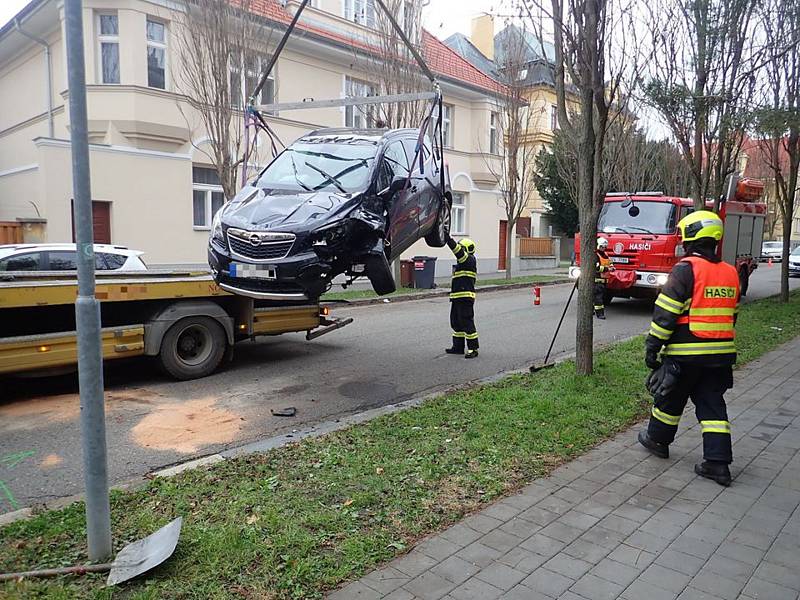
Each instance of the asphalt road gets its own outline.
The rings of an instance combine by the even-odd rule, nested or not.
[[[448,300],[441,298],[335,309],[335,315],[354,317],[354,324],[309,343],[298,333],[238,345],[233,363],[213,376],[190,382],[175,382],[159,374],[151,361],[143,359],[109,364],[105,374],[110,481],[115,484],[160,468],[319,422],[461,384],[542,361],[571,285],[543,287],[541,306],[533,307],[530,289],[481,294],[476,305],[476,319],[481,345],[480,358],[469,361],[442,352],[449,342]],[[77,385],[74,375],[55,378],[0,380],[0,513],[83,491]],[[645,331],[650,319],[651,306],[640,302],[615,300],[607,310],[608,320],[596,323],[595,340],[601,344]],[[778,292],[779,269],[761,266],[751,282],[749,300]],[[574,349],[574,305],[554,348],[554,355]],[[292,418],[272,416],[270,409],[296,406],[298,414]]]

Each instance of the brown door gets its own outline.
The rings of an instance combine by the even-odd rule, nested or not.
[[[507,221],[502,219],[499,223],[499,251],[498,270],[506,270],[506,263],[507,259],[506,252],[507,230]]]
[[[93,230],[94,242],[98,244],[111,244],[110,214],[110,202],[92,201]],[[74,209],[72,215],[73,220],[72,235],[72,242],[76,241],[74,221]]]

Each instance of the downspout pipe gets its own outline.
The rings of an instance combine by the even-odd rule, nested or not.
[[[54,122],[52,92],[52,65],[50,45],[45,40],[34,35],[22,29],[19,19],[15,17],[14,21],[16,30],[22,35],[40,45],[44,48],[46,67],[46,85],[47,101],[48,123],[48,138],[54,138]]]

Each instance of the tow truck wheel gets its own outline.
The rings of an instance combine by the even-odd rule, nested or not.
[[[170,327],[163,339],[158,357],[163,370],[176,379],[186,380],[204,377],[210,374],[218,367],[224,356],[227,344],[225,333],[221,325],[215,319],[199,316],[183,318]]]

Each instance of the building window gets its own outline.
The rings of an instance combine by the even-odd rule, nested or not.
[[[118,16],[115,14],[99,14],[97,28],[100,59],[100,82],[104,84],[120,84],[120,79],[119,28],[118,27]]]
[[[445,104],[443,104],[442,127],[444,142],[444,146],[451,149],[453,146],[452,131],[452,119],[454,112],[454,106]]]
[[[490,116],[489,137],[489,152],[492,154],[497,154],[499,150],[498,139],[498,112],[491,112]]]
[[[406,0],[403,4],[403,17],[404,31],[410,40],[415,40],[416,36],[418,15],[417,14],[415,8],[414,0]]]
[[[209,229],[215,214],[224,204],[224,195],[216,169],[205,167],[193,166],[193,224],[194,228]]]
[[[356,128],[368,128],[374,126],[374,117],[376,105],[364,105],[360,106],[345,106],[345,126]],[[366,97],[376,95],[376,91],[373,85],[366,82],[348,77],[346,77],[345,84],[345,97]]]
[[[268,62],[266,58],[255,54],[245,56],[244,60],[232,61],[230,67],[230,89],[232,106],[239,109],[243,108],[260,80],[262,73]],[[258,101],[259,104],[272,104],[275,100],[275,85],[274,72],[272,72],[262,88]],[[242,76],[242,67],[244,67],[244,76]]]
[[[376,23],[376,19],[375,0],[344,0],[344,16],[347,20],[374,28]]]
[[[146,22],[147,48],[148,86],[161,89],[166,89],[166,24],[148,18]]]
[[[451,211],[451,233],[455,235],[460,234],[466,234],[466,194],[454,192]]]
[[[551,130],[555,131],[558,127],[558,120],[557,105],[551,105],[550,110],[550,126]]]

